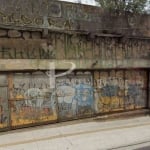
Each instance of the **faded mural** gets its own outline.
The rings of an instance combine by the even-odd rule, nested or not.
[[[101,112],[108,112],[118,110],[123,110],[124,108],[124,87],[123,72],[121,71],[116,71],[118,72],[112,71],[110,72],[104,71],[100,72],[96,72],[94,73],[95,85],[95,99],[97,99],[97,103],[98,111]]]
[[[142,108],[146,107],[146,72],[144,71],[117,71],[114,70],[110,71],[104,71],[98,72],[98,71],[94,73],[95,98],[97,103],[97,111],[100,112],[109,112],[121,110],[126,110],[131,109]]]
[[[92,78],[92,73],[90,72],[78,71],[66,76],[56,78],[56,83],[55,88],[51,88],[50,85],[49,79],[45,72],[27,73],[13,73],[10,79],[10,75],[7,84],[7,76],[3,75],[0,76],[0,129],[8,127],[14,128],[18,126],[23,126],[31,124],[35,124],[45,122],[54,122],[59,121],[76,119],[84,117],[89,117],[97,113],[105,113],[109,112],[131,110],[143,108],[147,107],[147,72],[142,70],[105,70],[101,71],[94,71],[94,78]]]
[[[47,76],[43,74],[41,75],[35,74],[15,74],[13,80],[13,92],[12,94],[14,99],[11,102],[11,114],[12,126],[23,125],[27,124],[43,122],[48,121],[53,121],[57,119],[56,108],[55,98],[53,94],[53,89],[50,89],[49,82],[49,80]]]
[[[57,79],[56,88],[56,96],[58,103],[58,115],[60,120],[63,120],[70,119],[92,115],[94,112],[94,104],[93,93],[92,80],[91,76],[69,76],[71,77],[61,78]]]
[[[145,90],[147,90],[146,86],[147,80],[147,76],[145,71],[126,71],[125,74],[125,104],[126,108],[131,108],[129,109],[138,108],[146,107],[147,91]]]
[[[54,47],[49,43],[45,40],[32,39],[32,40],[14,39],[9,40],[4,38],[0,40],[0,58],[3,59],[54,59],[55,57]]]
[[[8,95],[7,80],[7,76],[3,75],[0,75],[0,129],[3,128],[4,128],[8,127],[9,123],[9,117],[8,102]]]
[[[11,116],[12,126],[24,125],[34,123],[32,124],[47,121],[52,121],[61,120],[65,120],[78,118],[87,116],[91,116],[94,112],[94,104],[93,91],[92,80],[91,75],[83,75],[85,76],[77,75],[69,76],[62,78],[56,78],[56,89],[51,89],[49,85],[49,80],[47,76],[43,74],[42,75],[36,74],[23,74],[15,74],[13,78],[13,91],[12,89],[13,100],[11,100]]]
[[[27,1],[20,0],[14,1],[16,0],[7,0],[9,1],[0,0],[1,5],[0,6],[0,22],[5,25],[29,26],[36,27],[51,28],[49,27],[60,29],[68,28],[68,25],[72,27],[72,28],[76,28],[77,26],[77,22],[76,20],[92,21],[97,21],[101,19],[101,15],[95,15],[96,13],[100,14],[100,10],[96,6],[93,10],[93,7],[83,5],[82,7],[79,5],[52,0],[51,1],[47,0],[41,1],[42,0],[37,0],[36,2],[33,0],[25,0]]]
[[[70,35],[63,33],[51,33],[49,36],[49,40],[41,39],[34,39],[30,40],[30,39],[26,40],[20,39],[1,39],[0,44],[0,58],[3,59],[57,59],[55,60],[59,59],[63,60],[66,59],[83,60],[87,59],[98,60],[121,60],[132,60],[134,63],[134,60],[149,60],[150,58],[150,47],[149,40],[143,39],[145,40],[137,39],[125,39],[124,41],[119,38],[103,37],[95,37],[95,39],[94,40],[90,39],[91,38],[86,35]]]
[[[148,106],[150,109],[150,70],[149,73],[149,78],[148,89],[148,93],[149,91],[148,96]]]

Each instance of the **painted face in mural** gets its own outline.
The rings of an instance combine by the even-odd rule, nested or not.
[[[56,93],[59,103],[65,102],[66,103],[72,103],[74,95],[75,95],[75,89],[70,86],[63,85],[65,86],[59,86],[56,91]]]
[[[27,98],[33,99],[37,97],[40,97],[42,93],[41,93],[40,89],[36,88],[32,88],[28,89],[25,93],[24,96]]]
[[[93,91],[91,86],[83,84],[80,84],[75,87],[76,89],[76,93],[77,93],[76,97],[78,101],[78,104],[82,106],[83,105],[91,105],[92,101],[92,91]]]
[[[88,89],[82,89],[81,91],[77,90],[77,95],[81,97],[82,99],[82,101],[87,101],[88,96],[89,98],[89,94],[90,94]]]
[[[40,89],[36,88],[31,88],[29,89],[25,92],[24,97],[28,100],[25,101],[27,106],[30,106],[41,107],[43,103],[44,99],[42,97],[42,93]]]

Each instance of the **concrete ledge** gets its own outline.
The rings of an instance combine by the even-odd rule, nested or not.
[[[117,69],[128,68],[149,68],[150,64],[150,60],[139,59],[133,60],[135,59],[121,60],[123,61],[119,60],[98,60],[95,64],[95,60],[93,59],[71,60],[59,60],[51,59],[53,60],[28,59],[1,59],[0,62],[0,71],[5,71],[20,70],[45,70],[49,69],[50,65],[50,63],[54,63],[56,69],[67,69],[67,70],[71,68],[73,63],[75,65],[75,69],[112,69],[119,68]],[[96,65],[93,65],[94,64]]]
[[[134,110],[126,112],[122,112],[116,113],[118,112],[109,114],[106,115],[102,114],[99,116],[95,116],[97,117],[93,118],[93,120],[100,121],[116,119],[125,119],[129,118],[142,116],[149,115],[150,115],[150,110],[148,109],[143,109],[139,110]]]

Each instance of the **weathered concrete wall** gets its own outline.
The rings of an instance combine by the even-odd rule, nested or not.
[[[11,118],[9,118],[8,103],[8,91],[7,84],[8,86],[7,76],[5,75],[0,75],[0,129],[7,127],[9,124],[9,119]]]
[[[148,87],[148,91],[147,89],[148,93],[148,107],[150,110],[150,72],[149,70],[149,75],[148,82],[149,80]]]
[[[127,71],[121,70],[111,70],[107,71],[95,71],[94,74],[94,79],[95,95],[95,99],[97,103],[97,108],[99,112],[106,112],[122,110],[127,109],[125,110],[137,108],[142,108],[146,107],[147,91],[147,72],[142,70],[138,71],[132,70],[133,71],[125,70]]]
[[[55,122],[64,120],[75,119],[101,113],[139,109],[147,107],[148,83],[147,69],[150,67],[150,36],[148,24],[150,20],[148,16],[130,16],[126,17],[107,14],[96,7],[46,0],[42,1],[24,0],[7,0],[9,1],[0,0],[0,91],[0,130],[7,128],[15,128],[19,126],[23,126],[37,124],[47,122]],[[56,86],[52,88],[49,82],[49,77],[46,72],[49,68],[51,63],[55,64],[56,73],[60,73],[60,70],[69,70],[74,64],[76,70],[67,76],[60,78],[56,78]]]
[[[14,128],[22,126],[28,126],[42,123],[47,122],[54,122],[58,121],[74,119],[78,119],[84,117],[89,117],[100,113],[102,114],[110,112],[132,110],[139,109],[147,107],[147,72],[144,70],[116,70],[113,69],[109,70],[101,70],[92,72],[88,71],[75,71],[71,74],[66,76],[56,78],[54,87],[51,86],[49,78],[46,71],[25,72],[1,74],[0,77],[0,112],[1,110],[0,119],[0,131],[6,127]],[[58,74],[63,73],[59,71],[55,73]]]
[[[95,34],[100,33],[110,33],[121,34],[131,36],[145,36],[150,37],[149,25],[150,23],[150,17],[147,15],[137,15],[129,14],[126,16],[119,16],[114,14],[110,14],[105,12],[98,7],[89,6],[77,4],[48,0],[43,1],[39,0],[33,1],[35,0],[17,0],[19,1],[13,0],[0,0],[0,26],[3,27],[20,28],[31,27],[32,30],[39,28],[43,29],[62,30],[75,31],[80,32],[82,31],[91,32]]]
[[[71,64],[65,63],[67,61],[74,63],[76,65],[76,69],[90,69],[127,68],[149,68],[150,64],[150,48],[149,39],[126,38],[118,37],[107,37],[97,36],[91,37],[91,35],[82,34],[70,34],[54,32],[49,32],[47,38],[43,37],[42,32],[36,31],[37,32],[32,31],[4,30],[1,29],[0,32],[0,71],[15,70],[26,70],[49,69],[49,62],[54,62],[56,66],[56,69],[69,69]]]
[[[95,60],[57,60],[53,60],[53,59],[49,61],[48,60],[26,59],[6,59],[4,60],[0,60],[0,71],[13,71],[33,70],[48,70],[49,68],[50,63],[54,63],[55,64],[55,68],[59,70],[63,69],[68,70],[72,67],[72,63],[75,64],[77,70],[78,69],[85,69],[89,70],[98,69],[119,69],[128,68],[132,69],[137,68],[149,68],[150,64],[149,61],[145,60],[134,60],[136,61],[131,60],[127,60],[121,61],[123,60],[117,61],[113,61],[109,60],[109,61],[102,60],[102,61],[100,60],[96,62],[96,67],[93,67],[92,64],[95,64]]]

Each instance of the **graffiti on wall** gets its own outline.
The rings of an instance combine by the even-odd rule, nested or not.
[[[111,60],[115,60],[134,59],[150,59],[150,47],[149,42],[148,40],[128,39],[127,39],[124,41],[119,40],[119,38],[99,37],[98,37],[93,40],[91,39],[89,40],[90,37],[83,35],[77,35],[79,36],[71,35],[67,35],[59,34],[59,38],[56,39],[55,43],[59,43],[62,45],[64,45],[60,48],[63,54],[64,55],[61,56],[59,57],[59,53],[57,51],[56,54],[56,58],[61,58],[60,57],[63,59],[64,57],[62,57],[63,56],[68,59],[92,59]]]
[[[122,75],[123,75],[121,71],[120,72],[116,72],[112,71],[112,76],[109,75],[108,72],[95,72],[95,85],[96,89],[95,93],[95,97],[97,100],[97,105],[98,111],[102,112],[106,112],[118,110],[122,110],[124,106],[124,100],[123,102],[124,92],[124,81]]]
[[[94,103],[93,98],[93,91],[91,77],[85,77],[87,76],[81,77],[75,77],[71,76],[73,77],[61,78],[57,79],[56,88],[56,96],[58,103],[58,111],[60,120],[64,120],[76,118],[84,116],[93,114],[93,107]]]
[[[147,80],[146,76],[146,72],[142,71],[138,72],[134,71],[126,71],[125,74],[125,107],[130,108],[135,108],[133,107],[138,108],[145,107],[146,105],[146,78]]]
[[[131,58],[138,59],[142,58],[145,59],[149,59],[150,57],[150,46],[148,40],[129,39],[122,41],[118,38],[99,38],[95,43],[94,53],[94,57],[99,57],[104,60],[114,60],[133,59]]]
[[[7,80],[7,76],[3,75],[0,75],[0,129],[3,128],[8,127],[9,119],[8,103],[8,95]]]
[[[95,98],[97,101],[97,111],[102,112],[108,112],[122,110],[128,109],[132,109],[146,107],[146,92],[145,88],[146,80],[145,82],[146,77],[146,73],[143,71],[134,71],[136,72],[129,71],[123,72],[125,71],[113,71],[109,72],[105,71],[107,72],[96,72],[94,73],[95,85]],[[132,77],[131,75],[132,73]]]
[[[8,126],[9,120],[8,104],[7,91],[7,87],[0,87],[0,128],[4,128]]]
[[[150,70],[149,72],[149,80],[148,87],[149,91],[147,92],[149,92],[148,94],[149,98],[148,96],[149,103],[150,101]],[[149,104],[148,108],[149,106],[150,108],[150,103]]]
[[[55,52],[54,47],[50,44],[43,40],[31,40],[11,39],[12,40],[6,39],[1,39],[0,44],[0,58],[3,59],[50,59],[55,58]]]
[[[45,122],[49,122],[59,120],[59,121],[66,120],[76,119],[88,116],[92,116],[94,112],[99,113],[127,110],[132,110],[141,108],[145,108],[147,103],[147,72],[142,70],[107,70],[103,71],[94,71],[94,81],[90,72],[80,71],[74,72],[67,76],[56,78],[56,87],[52,89],[50,86],[48,76],[44,72],[24,73],[15,73],[8,77],[0,74],[0,129],[12,126],[13,127],[21,126]],[[8,92],[11,95],[8,101]]]
[[[13,99],[11,102],[11,112],[12,126],[23,125],[28,124],[41,122],[48,121],[53,121],[57,119],[56,109],[55,96],[55,95],[51,94],[54,92],[53,89],[50,89],[49,82],[49,80],[47,76],[41,75],[22,74],[20,75],[16,74],[13,79],[13,89],[12,91]]]
[[[0,21],[2,24],[22,26],[43,27],[47,27],[59,28],[63,29],[64,28],[66,23],[68,22],[72,22],[72,24],[69,24],[73,27],[76,26],[77,21],[75,20],[79,20],[92,21],[90,20],[96,21],[101,19],[101,16],[96,14],[100,14],[100,12],[99,8],[94,8],[90,6],[84,6],[83,4],[82,8],[80,5],[72,4],[64,2],[60,2],[45,0],[44,1],[38,0],[36,2],[33,0],[25,0],[27,1],[19,0],[7,0],[9,1],[0,0],[1,5],[0,8]]]
[[[48,18],[51,17],[61,17],[62,15],[61,5],[59,2],[41,1],[40,0],[36,1],[36,4],[34,1],[26,0],[27,1],[18,0],[17,2],[14,0],[10,1],[8,0],[7,2],[2,0],[0,0],[1,5],[0,8],[0,19],[1,23],[6,24],[24,25],[35,26],[44,26],[45,24],[45,18],[47,22],[48,22]],[[42,16],[46,16],[46,18],[42,17]],[[9,7],[8,5],[9,3]]]
[[[40,39],[25,40],[17,39],[1,39],[0,44],[0,58],[5,59],[94,59],[109,60],[113,60],[136,59],[143,59],[148,60],[150,57],[150,47],[149,42],[148,40],[128,39],[126,41],[122,42],[117,42],[120,40],[117,38],[106,38],[98,37],[94,40],[88,40],[88,39],[87,35],[71,35],[60,33],[51,33],[49,39],[51,40],[47,41]]]
[[[28,73],[14,74],[13,81],[12,93],[11,106],[11,120],[12,126],[24,125],[34,123],[38,123],[46,121],[56,121],[57,119],[61,120],[65,120],[83,117],[92,115],[94,111],[94,104],[93,93],[92,80],[91,76],[86,74],[82,75],[78,72],[80,74],[64,77],[60,77],[56,79],[56,88],[51,90],[47,74],[40,73],[30,74]]]
[[[64,7],[66,11],[64,13],[64,17],[67,18],[74,20],[84,20],[88,21],[86,20],[90,21],[93,20],[100,19],[100,16],[96,15],[98,16],[94,15],[94,14],[98,12],[98,11],[97,7],[96,9],[92,9],[91,7],[85,6],[87,7],[83,6],[82,7],[79,5],[74,5],[74,6],[71,4],[66,4],[68,3],[64,4]]]
[[[134,59],[149,59],[150,57],[150,47],[149,42],[148,40],[128,39],[124,41],[119,40],[119,38],[99,37],[98,37],[93,40],[92,39],[88,40],[89,37],[85,35],[72,35],[60,34],[56,34],[54,43],[58,43],[54,46],[56,47],[56,58],[61,59],[65,58],[68,59],[95,59],[108,60],[115,60]],[[57,53],[58,49],[60,51],[61,49],[61,56],[59,52],[58,51]]]

